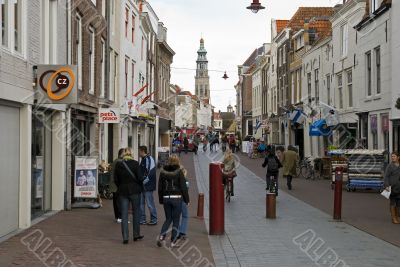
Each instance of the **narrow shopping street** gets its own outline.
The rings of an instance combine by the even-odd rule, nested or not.
[[[0,244],[0,266],[58,266],[51,262],[55,254],[51,254],[57,247],[74,266],[210,266],[215,262],[215,266],[320,266],[318,260],[328,250],[332,250],[343,265],[336,266],[377,266],[394,267],[398,266],[400,248],[356,228],[345,222],[355,223],[344,213],[344,222],[333,222],[331,215],[322,211],[324,206],[315,208],[310,198],[303,202],[298,195],[288,193],[282,189],[277,199],[277,220],[265,219],[265,183],[262,177],[263,169],[257,164],[258,160],[247,161],[244,154],[236,154],[236,158],[239,163],[238,176],[235,180],[235,195],[230,203],[225,203],[225,234],[221,236],[208,236],[209,195],[209,162],[222,160],[222,152],[199,152],[197,156],[190,153],[181,155],[181,160],[189,174],[191,204],[188,238],[180,249],[158,248],[155,242],[161,226],[142,226],[141,230],[145,237],[144,241],[131,243],[127,246],[122,245],[121,240],[120,225],[113,221],[112,206],[111,201],[105,200],[101,209],[74,209],[70,211],[63,211],[51,216],[43,221]],[[197,200],[198,192],[203,192],[206,198],[205,205],[204,220],[196,218]],[[295,180],[295,192],[302,192],[303,181]],[[162,207],[158,205],[159,223],[164,219]],[[194,265],[193,257],[198,260],[202,259],[203,263],[198,262]],[[196,256],[190,256],[194,247],[197,252]],[[50,243],[42,243],[47,238]],[[308,244],[311,248],[301,248]],[[318,191],[314,194],[320,194],[324,191]],[[320,239],[320,243],[312,243]],[[392,234],[397,235],[395,229]],[[368,219],[373,222],[373,218]]]

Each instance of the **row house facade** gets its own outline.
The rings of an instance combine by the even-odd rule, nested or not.
[[[0,2],[0,17],[2,28],[0,39],[0,119],[3,126],[0,131],[3,138],[0,164],[4,175],[0,179],[3,188],[0,201],[9,204],[0,209],[0,238],[29,226],[48,211],[70,209],[77,202],[74,195],[75,156],[97,157],[99,163],[103,161],[110,162],[114,159],[120,147],[133,147],[134,155],[138,159],[138,145],[148,145],[154,154],[159,138],[155,131],[158,114],[155,93],[160,87],[157,79],[161,57],[166,66],[161,75],[166,86],[165,90],[169,92],[170,65],[174,53],[169,53],[167,62],[157,51],[159,46],[166,46],[166,30],[164,26],[163,39],[159,37],[159,20],[147,1],[65,0],[5,0]],[[42,102],[38,93],[41,82],[37,77],[39,65],[74,65],[78,101],[71,104],[50,104]],[[122,121],[118,124],[103,124],[98,121],[99,108],[113,108],[121,110]],[[136,101],[145,104],[136,111],[132,96],[137,93]]]
[[[67,168],[66,143],[67,130],[65,123],[68,113],[68,106],[64,104],[51,105],[43,103],[35,93],[38,87],[36,71],[39,64],[66,64],[68,55],[67,44],[67,14],[65,9],[66,1],[41,1],[37,0],[27,1],[15,1],[5,0],[0,2],[0,16],[2,31],[0,37],[0,121],[2,125],[0,133],[3,138],[1,142],[0,165],[3,173],[0,177],[1,187],[0,202],[8,204],[0,206],[0,237],[4,237],[14,232],[28,227],[47,211],[64,209],[64,193],[67,189],[65,180]]]

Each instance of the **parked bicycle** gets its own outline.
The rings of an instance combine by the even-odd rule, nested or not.
[[[304,178],[307,180],[311,179],[312,180],[320,179],[320,173],[317,171],[316,171],[314,167],[311,163],[310,157],[305,157],[304,159],[299,162],[298,167],[299,176]]]
[[[269,187],[266,188],[267,192],[269,190],[270,193],[274,193],[274,194],[278,195],[278,188],[277,183],[276,176],[270,176],[270,182]]]

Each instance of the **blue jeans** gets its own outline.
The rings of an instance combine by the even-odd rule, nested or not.
[[[161,232],[161,236],[165,237],[172,222],[173,226],[172,230],[171,239],[172,241],[176,240],[179,226],[180,218],[182,210],[182,199],[180,198],[164,198],[163,204],[165,213],[165,217],[166,219],[162,227]]]
[[[186,203],[183,201],[180,202],[182,203],[181,206],[182,212],[181,216],[181,220],[179,228],[179,233],[182,234],[186,235],[187,231],[189,216],[188,208]]]
[[[120,204],[120,210],[122,219],[121,228],[123,239],[124,240],[129,240],[128,221],[128,208],[130,204],[131,204],[133,216],[133,222],[132,220],[133,230],[133,237],[135,238],[140,236],[139,211],[140,213],[140,194],[132,194],[134,195],[126,196],[119,196]]]
[[[146,223],[146,218],[145,205],[146,203],[150,213],[150,222],[153,223],[157,223],[157,212],[154,201],[153,192],[154,191],[146,191],[141,194],[140,217],[140,223]]]

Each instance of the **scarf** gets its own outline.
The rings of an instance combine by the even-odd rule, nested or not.
[[[127,161],[129,160],[133,160],[135,159],[131,156],[125,156],[124,155],[123,160]]]

